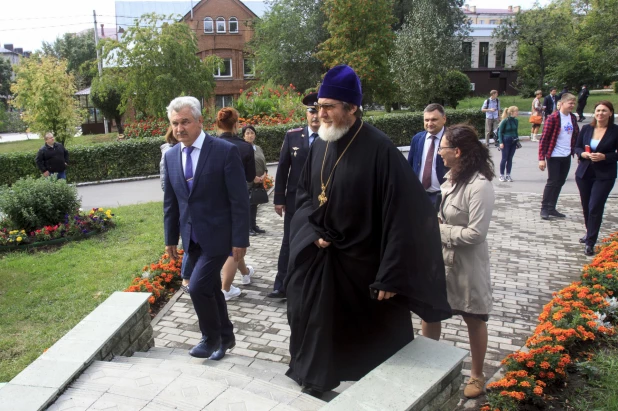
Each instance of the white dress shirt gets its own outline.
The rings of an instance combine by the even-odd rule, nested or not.
[[[440,192],[440,184],[436,172],[436,161],[438,149],[440,145],[441,139],[445,131],[444,127],[435,135],[436,137],[434,145],[434,151],[432,171],[431,182],[431,187],[425,191],[430,192]],[[423,150],[422,159],[419,178],[422,183],[423,178],[423,174],[426,161],[427,154],[429,150],[431,143],[431,134],[427,132],[425,139]]]
[[[192,167],[193,175],[195,176],[198,161],[202,146],[205,139],[205,134],[203,130],[201,133],[191,146],[195,148],[191,153]],[[185,172],[186,162],[186,154],[184,150],[186,146],[181,141],[182,163],[183,173]]]

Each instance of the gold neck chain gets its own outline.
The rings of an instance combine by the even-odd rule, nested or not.
[[[321,170],[321,193],[318,197],[319,205],[321,207],[326,203],[328,199],[326,196],[326,190],[332,177],[335,170],[339,162],[359,133],[363,126],[364,123],[361,119],[361,125],[337,160],[325,184],[323,178],[323,174],[325,163],[325,161],[330,143],[329,141],[326,147]]]

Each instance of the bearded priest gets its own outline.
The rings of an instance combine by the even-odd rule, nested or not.
[[[362,93],[360,80],[351,67],[341,64],[328,71],[319,90],[317,106],[320,119],[319,138],[312,146],[298,185],[296,200],[297,210],[291,224],[289,269],[286,281],[288,316],[291,332],[290,350],[291,360],[287,375],[301,385],[306,393],[317,396],[338,386],[341,381],[357,381],[414,339],[410,309],[427,322],[441,321],[452,316],[446,293],[445,275],[437,215],[421,184],[404,157],[385,134],[362,120]]]

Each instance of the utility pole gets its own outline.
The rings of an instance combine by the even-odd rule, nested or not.
[[[98,33],[96,17],[96,12],[97,11],[93,10],[94,26],[94,34],[95,44],[97,56],[97,60],[99,79],[102,75],[102,62],[100,56],[100,52],[98,46]],[[104,126],[104,133],[108,135],[108,126],[107,121],[104,116],[103,118]]]

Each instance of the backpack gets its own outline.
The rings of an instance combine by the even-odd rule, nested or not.
[[[497,106],[497,110],[500,115],[500,103],[498,98],[496,98]],[[484,105],[487,108],[489,108],[489,102],[490,98],[489,98],[485,101]]]

